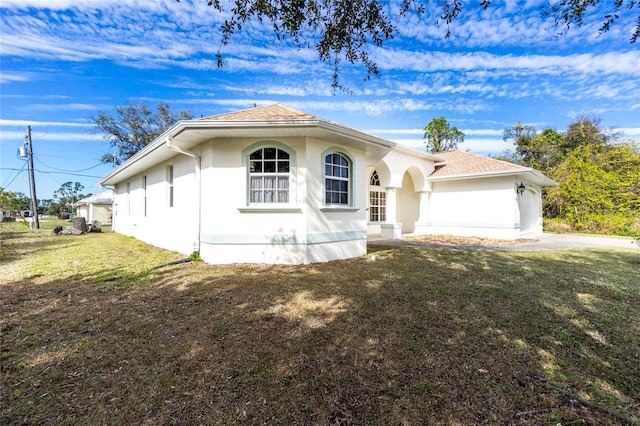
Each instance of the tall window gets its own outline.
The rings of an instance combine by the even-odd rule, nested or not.
[[[265,147],[252,152],[249,156],[249,167],[248,167],[250,186],[250,191],[249,200],[251,204],[276,203],[289,203],[290,195],[290,154],[283,150],[272,147]]]
[[[168,191],[168,195],[169,207],[173,207],[174,203],[174,170],[173,165],[171,165],[167,167],[167,173]]]
[[[325,156],[325,173],[325,204],[330,205],[349,205],[350,201],[350,162],[344,155],[337,153],[332,153]]]
[[[127,214],[130,214],[130,207],[131,191],[131,187],[130,182],[127,182],[126,189],[126,206]]]
[[[143,200],[143,216],[146,217],[147,215],[147,176],[143,176],[142,179]]]
[[[386,192],[380,185],[379,177],[376,170],[371,175],[369,186],[369,222],[382,222],[386,221]]]

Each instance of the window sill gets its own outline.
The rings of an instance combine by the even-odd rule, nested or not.
[[[267,206],[250,206],[246,207],[238,208],[238,211],[242,213],[300,213],[303,211],[297,207],[289,207]]]
[[[325,212],[356,212],[360,210],[359,208],[349,207],[325,207],[320,209],[320,211]]]

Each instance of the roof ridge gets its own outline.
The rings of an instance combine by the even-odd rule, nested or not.
[[[212,115],[200,118],[200,120],[207,121],[222,121],[226,120],[233,121],[251,121],[274,120],[323,120],[314,115],[293,108],[283,103],[274,103],[261,106],[255,106],[251,108]]]

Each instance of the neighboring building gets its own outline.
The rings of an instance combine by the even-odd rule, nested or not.
[[[396,145],[392,142],[290,108],[282,104],[274,105],[179,122],[103,179],[100,184],[114,187],[113,230],[164,248],[187,254],[197,252],[208,263],[312,263],[359,256],[366,253],[367,235],[377,234],[389,238],[401,238],[403,233],[473,235],[511,239],[542,232],[541,188],[556,183],[535,170],[459,151],[435,155]]]
[[[86,219],[88,224],[96,220],[102,224],[112,224],[112,207],[114,199],[113,190],[108,190],[80,200],[72,205],[77,208],[77,215]]]

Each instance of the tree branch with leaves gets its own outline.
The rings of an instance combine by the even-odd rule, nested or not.
[[[298,48],[305,49],[315,48],[320,61],[333,67],[332,87],[344,89],[339,79],[341,59],[349,63],[364,65],[367,79],[380,76],[378,66],[371,54],[371,46],[380,47],[397,35],[406,18],[415,17],[424,25],[445,24],[447,29],[445,39],[451,35],[451,27],[464,11],[476,7],[488,10],[493,0],[479,0],[476,6],[465,4],[460,0],[444,0],[438,3],[436,16],[430,17],[426,15],[433,12],[429,0],[401,0],[394,6],[384,0],[202,0],[219,13],[229,15],[221,26],[221,42],[216,54],[218,67],[224,66],[222,47],[227,45],[234,34],[241,30],[250,21],[266,22],[270,24],[276,40],[291,39]],[[640,12],[640,0],[617,0],[604,2],[600,0],[550,0],[539,9],[542,16],[550,17],[558,30],[556,35],[560,36],[572,26],[582,27],[586,17],[599,8],[604,11],[599,32],[607,32],[622,15]],[[635,43],[640,34],[640,15],[635,30],[629,42]]]
[[[464,133],[455,127],[452,127],[445,118],[441,116],[442,117],[434,118],[424,127],[425,132],[424,135],[427,151],[434,153],[450,151],[457,149],[459,144],[464,142]]]
[[[94,116],[89,117],[89,121],[94,124],[91,133],[103,135],[104,139],[108,140],[112,148],[115,148],[115,152],[107,153],[100,159],[104,163],[111,163],[118,165],[127,160],[163,133],[174,124],[181,120],[192,119],[191,112],[184,110],[175,113],[168,103],[157,103],[155,111],[145,103],[136,104],[116,105],[113,112],[100,111]]]

